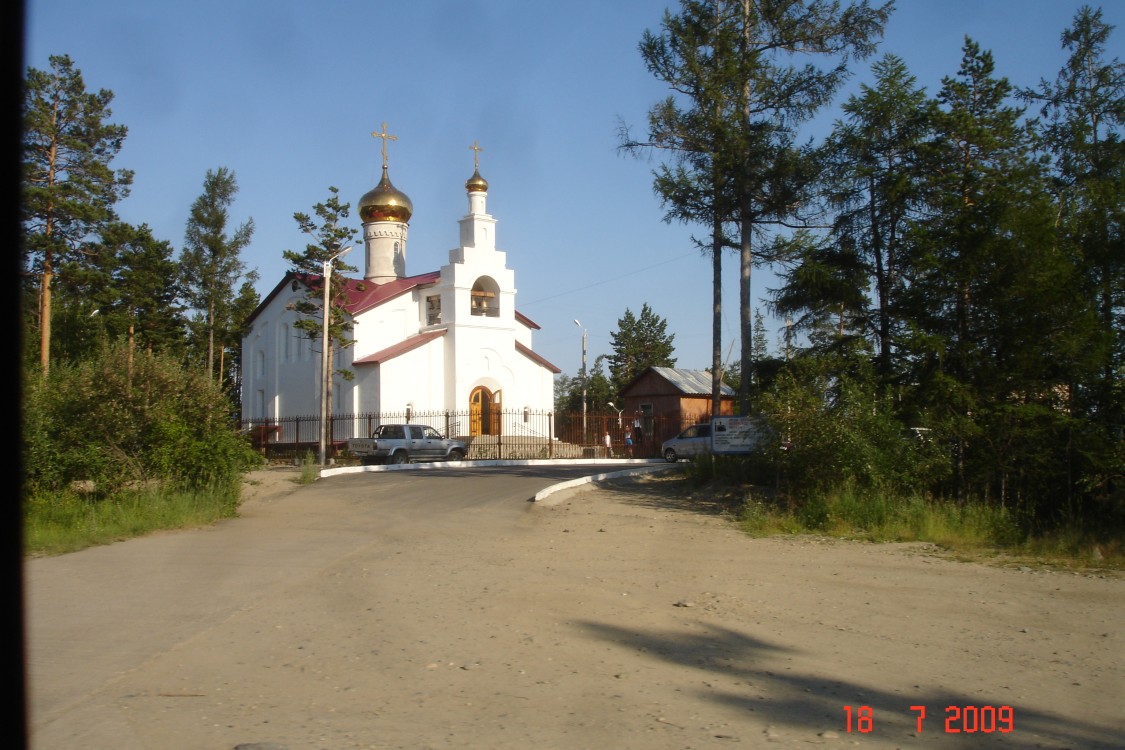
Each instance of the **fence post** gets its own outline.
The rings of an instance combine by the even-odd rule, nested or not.
[[[301,419],[299,416],[294,419],[294,452],[293,459],[299,461],[301,445]]]
[[[554,442],[553,421],[553,412],[547,412],[548,426],[548,458],[553,460],[553,446]]]

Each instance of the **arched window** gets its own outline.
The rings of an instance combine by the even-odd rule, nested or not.
[[[491,277],[483,276],[475,281],[471,291],[471,314],[480,316],[493,317],[498,317],[500,313],[499,304],[499,286]]]

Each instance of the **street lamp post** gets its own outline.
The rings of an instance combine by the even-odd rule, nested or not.
[[[586,366],[587,350],[587,331],[577,319],[574,319],[574,323],[582,329],[582,352],[581,368],[582,390],[582,408],[583,442],[587,439],[587,370]]]
[[[348,246],[324,261],[322,278],[324,295],[323,304],[322,337],[322,358],[321,377],[319,462],[320,466],[325,466],[327,461],[328,425],[329,356],[330,286],[332,263],[351,250],[353,246]]]
[[[617,412],[617,426],[620,428],[622,425],[622,418],[623,408],[619,409],[612,400],[606,403]]]

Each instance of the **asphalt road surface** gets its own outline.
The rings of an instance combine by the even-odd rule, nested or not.
[[[395,554],[415,536],[434,537],[462,530],[470,523],[492,531],[510,527],[531,510],[530,498],[547,486],[602,471],[605,467],[542,466],[361,473],[330,477],[302,487],[285,499],[283,514],[272,507],[245,507],[242,516],[202,530],[159,534],[61,556],[28,560],[24,565],[29,719],[32,748],[70,750],[81,747],[120,750],[145,744],[129,744],[131,732],[101,702],[100,688],[155,658],[298,581],[309,580],[378,540],[389,541],[386,554]]]
[[[672,750],[743,747],[984,748],[1119,749],[1125,746],[1125,579],[1109,573],[957,562],[925,545],[879,545],[806,537],[749,539],[702,501],[686,499],[658,480],[564,492],[549,503],[528,502],[543,487],[606,467],[547,466],[373,472],[339,475],[246,502],[239,517],[204,529],[165,533],[63,556],[26,561],[26,581],[31,748],[35,750],[342,750],[373,748]]]

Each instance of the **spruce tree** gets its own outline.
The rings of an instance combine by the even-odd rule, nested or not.
[[[623,389],[648,367],[653,366],[673,367],[675,362],[673,341],[676,335],[667,333],[667,321],[654,313],[649,304],[643,303],[639,318],[628,308],[618,322],[618,329],[610,334],[612,354],[608,356],[609,370],[613,396],[610,400],[615,400]]]
[[[937,138],[923,170],[927,216],[914,227],[916,248],[909,261],[909,292],[905,297],[912,335],[907,344],[914,405],[950,437],[954,447],[955,491],[958,497],[996,493],[1003,499],[1013,481],[1007,471],[1047,448],[1042,441],[1047,432],[1032,440],[1030,427],[1051,419],[1062,375],[1058,367],[1070,361],[1067,329],[1081,318],[1081,301],[1071,283],[1074,275],[1058,252],[1050,230],[1054,217],[1040,163],[1033,157],[1031,132],[1021,120],[1023,111],[1010,102],[1013,89],[1006,79],[994,77],[993,56],[966,38],[959,74],[944,79],[933,121]],[[1036,480],[1025,486],[1043,491],[1047,482]]]
[[[115,323],[126,342],[129,363],[138,347],[149,354],[159,352],[175,356],[182,353],[185,324],[178,303],[180,292],[178,268],[170,242],[156,239],[147,225],[137,227],[123,223],[115,223],[103,235],[100,243],[108,263],[112,264],[111,276],[113,299],[104,301],[102,314]]]
[[[880,377],[887,383],[896,376],[893,360],[896,339],[902,330],[899,307],[904,288],[904,257],[910,253],[909,229],[920,213],[922,202],[918,186],[920,157],[931,134],[930,106],[923,89],[917,86],[902,60],[890,54],[873,65],[874,87],[864,86],[843,105],[844,119],[837,123],[825,148],[828,156],[827,187],[834,220],[825,262],[839,270],[837,277],[853,283],[837,301],[842,306],[853,306],[855,333],[875,342]]]
[[[1099,357],[1099,370],[1087,387],[1078,389],[1079,400],[1074,406],[1111,429],[1120,429],[1125,422],[1125,232],[1125,65],[1118,58],[1106,59],[1112,27],[1103,21],[1101,11],[1082,7],[1061,36],[1062,46],[1070,55],[1054,81],[1042,80],[1037,88],[1019,92],[1025,100],[1041,106],[1043,142],[1052,161],[1053,191],[1059,207],[1058,232],[1060,245],[1084,269],[1083,296],[1094,301],[1100,332],[1086,343]]]

